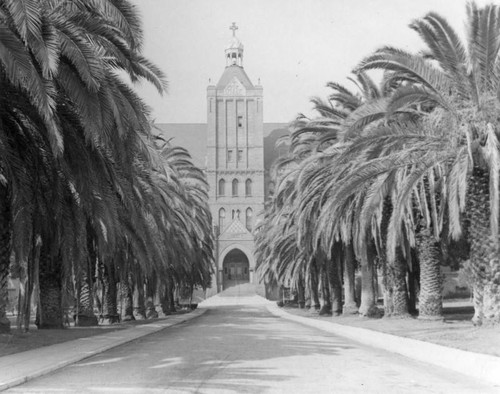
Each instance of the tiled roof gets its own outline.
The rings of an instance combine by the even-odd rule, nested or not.
[[[172,144],[183,147],[189,151],[193,159],[194,164],[201,168],[205,168],[206,164],[207,124],[203,123],[164,123],[162,124],[155,124],[155,127],[161,131],[164,137],[168,140],[170,139]],[[288,133],[287,123],[264,123],[263,127],[264,141],[264,165],[266,169],[269,169],[274,159],[280,155],[280,149],[274,146],[278,138]]]
[[[264,123],[264,128],[263,132],[264,136],[264,168],[269,170],[271,166],[273,161],[278,157],[285,153],[284,151],[288,150],[283,147],[276,147],[276,141],[281,137],[285,135],[289,134],[288,128],[286,123]]]
[[[171,140],[172,145],[180,146],[188,150],[191,155],[195,165],[201,168],[206,168],[206,161],[207,129],[207,124],[203,123],[165,123],[163,124],[155,124],[156,128],[161,130],[162,134],[167,140]]]

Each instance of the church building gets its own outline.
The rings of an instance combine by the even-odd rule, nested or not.
[[[263,88],[260,84],[254,85],[244,69],[244,47],[236,35],[237,26],[233,23],[231,27],[232,35],[229,44],[224,51],[225,68],[217,84],[207,86],[207,124],[160,124],[156,125],[173,144],[182,146],[188,150],[194,158],[194,162],[204,170],[210,187],[209,200],[212,215],[215,240],[215,271],[212,288],[207,292],[209,296],[238,284],[251,283],[255,285],[257,293],[265,296],[265,286],[258,280],[254,255],[254,226],[264,208],[264,202],[273,188],[269,180],[269,171],[273,160],[282,153],[275,146],[276,139],[287,133],[287,124],[263,123]],[[206,160],[201,164],[201,157]]]

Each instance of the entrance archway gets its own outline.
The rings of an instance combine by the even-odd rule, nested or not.
[[[250,279],[249,266],[249,261],[245,253],[238,249],[233,249],[224,257],[223,264],[223,290],[224,290],[230,287],[244,283],[248,283]]]

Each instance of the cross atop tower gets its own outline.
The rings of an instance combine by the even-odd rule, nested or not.
[[[236,65],[241,67],[243,66],[242,62],[243,56],[243,45],[235,34],[236,30],[238,30],[238,27],[234,21],[229,28],[233,33],[228,45],[225,50],[226,60],[226,66]]]
[[[238,27],[237,27],[235,22],[233,22],[229,29],[232,30],[233,34],[233,38],[235,35],[235,31],[238,30]]]

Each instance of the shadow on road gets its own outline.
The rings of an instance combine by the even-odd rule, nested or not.
[[[258,307],[247,306],[219,306],[208,311],[192,325],[180,326],[170,332],[168,343],[170,344],[164,355],[177,361],[175,365],[169,365],[165,372],[174,373],[177,377],[169,381],[169,389],[191,390],[195,387],[203,386],[203,391],[222,392],[226,391],[241,392],[261,392],[272,387],[277,387],[277,383],[296,377],[295,371],[299,368],[304,368],[304,357],[310,356],[312,362],[317,355],[337,356],[339,349],[350,349],[341,340],[328,334],[318,335],[316,331],[301,326],[297,329],[279,318],[270,315],[262,306]],[[143,340],[152,344],[157,343],[160,333]],[[142,348],[148,344],[142,343]],[[157,368],[154,364],[151,368]]]

